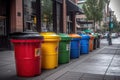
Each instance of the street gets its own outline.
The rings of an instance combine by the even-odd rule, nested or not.
[[[112,38],[112,44],[120,44],[120,37],[116,38]],[[101,39],[101,43],[104,44],[108,44],[108,42],[106,38],[105,39]]]
[[[14,51],[0,51],[0,80],[120,80],[120,46],[120,41],[119,43],[120,38],[115,38],[117,39],[112,39],[114,45],[108,46],[106,39],[102,39],[101,42],[101,47],[93,51],[88,54],[81,54],[79,58],[75,59],[71,59],[69,63],[63,64],[58,64],[60,65],[56,68],[51,70],[42,70],[42,73],[40,75],[33,77],[21,77],[17,76],[16,71],[14,55]]]

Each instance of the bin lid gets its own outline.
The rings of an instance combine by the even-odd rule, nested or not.
[[[89,35],[90,37],[90,39],[94,39],[94,36],[93,35]]]
[[[40,35],[44,36],[44,39],[56,39],[60,40],[60,36],[53,32],[41,32]]]
[[[71,40],[71,38],[68,34],[62,33],[57,34],[61,37],[61,40]]]
[[[70,37],[75,38],[81,38],[81,36],[77,34],[69,34]]]
[[[94,37],[97,38],[98,38],[98,35],[97,34],[93,34]]]
[[[80,34],[81,37],[82,35],[82,39],[90,39],[90,36],[85,34]]]
[[[30,31],[32,32],[15,32],[10,34],[10,38],[13,39],[43,39],[43,36],[39,35],[39,33],[38,32],[34,32]]]

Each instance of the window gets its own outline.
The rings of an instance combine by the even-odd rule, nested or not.
[[[53,1],[51,0],[41,0],[41,25],[42,31],[53,31]]]
[[[7,3],[6,5],[6,0],[0,0],[0,11],[1,9],[0,14],[0,37],[2,35],[6,35],[6,16],[8,19],[7,14],[7,5],[6,7]]]
[[[31,30],[36,31],[36,0],[24,0],[24,10],[23,8],[24,12],[24,30],[29,30],[27,29]]]
[[[53,12],[52,14],[53,10],[52,12],[53,4],[52,6],[53,3],[52,2],[54,1],[50,0],[24,0],[24,30],[30,30],[37,31],[38,27],[37,29],[38,25],[37,27],[37,22],[40,22],[35,18],[39,18],[38,17],[39,10],[37,10],[39,6],[40,8],[41,6],[40,13],[41,14],[40,17],[41,15],[40,23],[38,23],[42,26],[40,26],[42,31],[53,31]],[[37,5],[39,4],[42,6]],[[39,2],[41,3],[38,3]]]
[[[7,20],[3,19],[1,20],[0,21],[0,35],[5,35],[5,33],[6,21]]]

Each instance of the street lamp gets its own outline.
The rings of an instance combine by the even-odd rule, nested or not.
[[[111,32],[112,27],[113,29],[113,22],[112,24],[113,20],[113,17],[112,17],[114,13],[114,11],[110,10],[109,13],[110,14],[109,19],[109,32],[108,37],[109,45],[112,45]]]
[[[109,26],[108,30],[109,28],[108,39],[108,44],[111,45],[112,45],[111,32],[111,21],[112,17],[111,19],[111,13],[112,13],[109,7],[110,1],[111,0],[108,0],[107,4],[108,3],[107,9],[108,8],[107,12],[109,13],[109,24],[108,28]]]
[[[109,27],[108,40],[108,44],[111,45],[112,45],[111,32],[111,11],[109,11],[110,16],[109,17]]]

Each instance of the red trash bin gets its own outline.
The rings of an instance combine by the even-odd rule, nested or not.
[[[40,62],[41,64],[40,59],[40,50],[42,40],[43,42],[43,37],[39,35],[39,34],[35,32],[31,32],[27,33],[28,32],[24,32],[22,33],[16,33],[12,34],[11,39],[12,44],[13,42],[14,47],[15,57],[16,67],[16,71],[18,76],[28,77],[32,77],[40,74],[41,72],[41,67]]]

